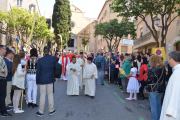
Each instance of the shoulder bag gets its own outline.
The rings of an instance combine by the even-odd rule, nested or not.
[[[162,77],[163,75],[164,69],[162,67],[162,72],[160,78],[159,76],[159,80],[156,74],[154,74],[153,70],[152,72],[157,79],[157,82],[154,84],[149,84],[151,88],[151,90],[146,89],[149,87],[147,86],[145,86],[143,92],[144,96],[148,98],[150,92],[154,92],[154,88],[155,88]]]

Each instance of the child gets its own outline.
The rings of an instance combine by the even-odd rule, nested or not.
[[[114,79],[115,65],[115,59],[113,58],[111,58],[110,71],[110,84],[112,84]]]
[[[133,60],[131,63],[132,67],[131,69],[131,73],[130,74],[126,76],[129,80],[127,90],[128,93],[130,93],[130,97],[125,99],[128,100],[137,100],[137,93],[139,93],[139,85],[138,80],[136,76],[138,69],[137,60]],[[133,92],[134,94],[134,98],[132,98]]]
[[[21,58],[19,54],[16,54],[14,57],[12,67],[12,90],[14,90],[13,100],[14,112],[15,113],[21,113],[25,112],[23,110],[19,110],[18,107],[19,101],[21,94],[22,90],[24,90],[24,86],[25,76],[24,78],[26,71],[25,69],[23,70],[22,71]]]

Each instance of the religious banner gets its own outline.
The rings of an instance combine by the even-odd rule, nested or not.
[[[152,48],[152,53],[155,55],[162,56],[163,58],[163,62],[167,61],[166,60],[165,49],[164,47],[160,47],[158,48]]]

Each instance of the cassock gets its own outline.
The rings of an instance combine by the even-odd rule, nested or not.
[[[93,63],[89,64],[88,62],[85,66],[84,70],[83,77],[85,84],[85,96],[86,94],[90,96],[95,96],[95,88],[96,90],[95,78],[98,78],[97,73],[97,68],[95,64]],[[93,77],[91,76],[94,75]]]
[[[65,57],[62,55],[58,63],[62,65],[62,71],[64,70],[64,73],[63,71],[61,76],[61,80],[62,79],[66,81],[67,79],[68,81],[68,76],[66,68],[67,65],[70,64],[70,60],[68,56]]]
[[[176,65],[173,69],[173,73],[170,78],[167,86],[164,99],[162,108],[161,113],[161,115],[160,120],[180,120],[180,78],[179,80],[180,76],[180,64]],[[166,114],[168,114],[172,116],[170,117],[166,116]]]
[[[78,57],[77,62],[79,65],[84,65],[84,67],[79,66],[81,67],[81,71],[79,77],[79,84],[82,89],[83,84],[84,86],[83,78],[83,74],[84,68],[87,63],[87,59],[83,58],[79,58]],[[84,60],[83,61],[83,59],[84,59]]]
[[[78,77],[80,73],[81,69],[79,64],[77,63],[71,63],[67,65],[68,80],[67,87],[67,95],[79,95],[79,81],[78,78],[80,77]],[[73,70],[69,70],[72,68],[77,70],[74,72]]]

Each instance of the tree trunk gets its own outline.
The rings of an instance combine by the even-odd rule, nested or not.
[[[156,41],[157,47],[161,47],[159,45],[159,41]]]

